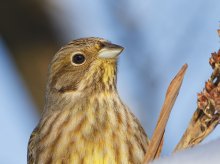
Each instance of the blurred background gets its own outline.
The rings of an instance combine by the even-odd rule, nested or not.
[[[28,139],[38,121],[44,105],[44,96],[48,65],[52,57],[59,49],[63,45],[76,38],[93,36],[106,38],[114,43],[124,46],[125,50],[121,56],[119,63],[118,86],[119,92],[122,98],[140,120],[146,131],[151,137],[163,102],[166,90],[171,80],[184,63],[188,63],[189,67],[184,80],[180,93],[173,110],[166,131],[163,155],[170,154],[185,130],[196,107],[197,93],[201,91],[212,70],[208,63],[211,52],[218,51],[220,44],[217,32],[219,26],[220,14],[219,10],[220,4],[219,0],[208,1],[204,0],[182,0],[178,1],[170,0],[165,1],[159,0],[142,0],[138,1],[126,0],[114,0],[108,1],[92,0],[47,0],[43,1],[31,0],[0,0],[0,104],[0,163],[10,164],[14,163],[21,164],[26,163],[26,155]],[[220,129],[219,127],[204,141],[207,142],[216,138],[220,137]]]

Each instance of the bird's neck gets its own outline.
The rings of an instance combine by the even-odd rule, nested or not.
[[[108,127],[104,127],[111,124],[113,128],[113,129],[117,127],[118,121],[121,122],[121,121],[125,122],[127,120],[123,120],[123,115],[128,114],[128,112],[127,108],[122,102],[117,92],[97,92],[96,94],[92,94],[89,96],[83,97],[82,98],[80,93],[67,93],[62,96],[57,100],[59,101],[54,102],[53,106],[48,106],[48,108],[44,113],[45,117],[45,121],[48,120],[56,115],[60,115],[57,113],[62,113],[63,117],[65,116],[64,120],[70,117],[74,120],[79,120],[84,121],[84,118],[89,124],[87,125],[93,129],[104,129]],[[92,133],[87,135],[90,136],[94,132],[90,132]],[[77,121],[75,124],[79,124]],[[42,125],[44,121],[42,120]],[[87,131],[84,132],[87,133]]]
[[[53,95],[49,95],[46,102],[45,107],[43,114],[44,115],[48,115],[46,114],[56,111],[70,110],[68,109],[74,110],[78,110],[82,108],[85,109],[83,110],[93,108],[95,110],[100,110],[97,108],[101,108],[106,109],[108,106],[108,108],[113,109],[115,104],[121,105],[123,103],[122,102],[119,96],[115,85],[111,85],[105,86],[105,88],[102,87],[102,91],[100,86],[99,85],[95,86],[91,86],[91,88],[88,88],[84,90],[75,91],[71,92],[66,92],[61,94],[59,93],[53,93]]]

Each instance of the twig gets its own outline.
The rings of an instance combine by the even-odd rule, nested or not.
[[[185,72],[187,68],[187,64],[184,64],[181,69],[172,81],[169,86],[167,90],[167,91],[164,103],[162,107],[158,121],[152,138],[149,145],[148,150],[144,158],[144,164],[147,164],[152,160],[159,156],[162,148],[162,143],[166,125],[171,111],[179,92],[183,79]]]
[[[220,121],[220,51],[219,49],[218,53],[213,53],[211,57],[209,62],[213,69],[213,72],[210,77],[208,81],[206,82],[204,90],[200,93],[198,95],[197,106],[198,106],[183,136],[178,144],[175,149],[174,152],[190,147],[192,147],[200,143],[206,136],[212,132],[219,123]]]

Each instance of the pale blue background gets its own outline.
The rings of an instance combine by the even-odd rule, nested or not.
[[[196,107],[196,99],[197,93],[201,91],[212,70],[208,63],[211,52],[218,51],[220,45],[217,30],[219,26],[220,14],[220,0],[214,0],[210,1],[204,0],[181,0],[177,1],[171,0],[164,1],[160,0],[140,0],[136,1],[128,0],[113,0],[109,1],[95,0],[48,0],[46,7],[52,18],[54,27],[60,35],[63,44],[75,38],[93,36],[103,37],[113,42],[124,46],[125,50],[120,58],[119,64],[118,87],[120,94],[122,98],[137,116],[141,121],[147,132],[151,137],[161,106],[163,102],[166,89],[170,81],[184,63],[188,63],[189,67],[186,74],[180,93],[173,110],[167,127],[163,154],[169,154],[177,143],[185,129]],[[16,68],[5,43],[4,40],[0,40],[0,126],[1,130],[0,137],[0,163],[7,164],[15,163],[19,164],[26,163],[26,149],[29,136],[36,123],[39,118],[35,111],[35,107],[25,86]],[[220,137],[220,128],[217,128],[208,138],[205,142]]]

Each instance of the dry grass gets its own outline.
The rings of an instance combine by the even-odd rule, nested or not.
[[[193,115],[188,127],[174,150],[174,152],[182,150],[187,148],[192,147],[198,144],[205,139],[205,137],[211,133],[220,122],[220,50],[216,53],[212,53],[209,62],[213,70],[212,74],[206,83],[204,88],[202,92],[198,94],[197,104],[197,108]],[[168,88],[165,99],[158,121],[152,138],[147,152],[144,159],[144,164],[146,164],[160,156],[163,144],[165,129],[171,111],[179,92],[185,72],[188,66],[185,64],[173,80]],[[220,37],[220,30],[219,28],[218,33]]]
[[[212,55],[209,62],[213,69],[213,73],[211,75],[209,79],[205,84],[205,86],[202,92],[198,94],[197,107],[196,111],[194,113],[190,123],[189,124],[183,136],[178,144],[175,149],[174,152],[190,147],[192,147],[200,143],[206,136],[212,132],[219,123],[220,121],[220,51],[219,49],[218,53],[212,53]]]
[[[185,64],[178,73],[172,81],[169,86],[167,90],[167,91],[164,103],[161,110],[160,114],[154,133],[149,145],[148,150],[146,154],[144,159],[144,163],[148,163],[155,158],[160,156],[160,153],[162,149],[164,134],[166,125],[169,118],[170,113],[178,95],[183,79],[185,73],[187,68],[187,65]]]

